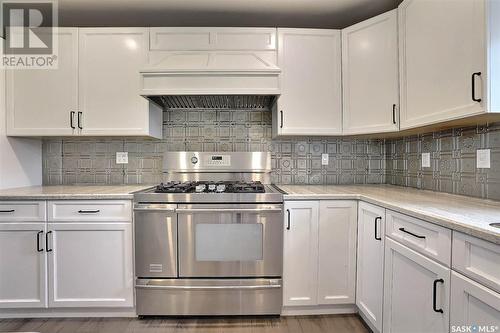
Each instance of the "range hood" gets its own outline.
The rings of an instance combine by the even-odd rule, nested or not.
[[[260,109],[269,108],[276,96],[280,94],[279,76],[281,71],[271,60],[255,52],[191,51],[193,52],[150,52],[150,65],[140,71],[142,82],[141,95],[166,108],[211,108],[228,109],[232,108],[249,109],[255,108]]]

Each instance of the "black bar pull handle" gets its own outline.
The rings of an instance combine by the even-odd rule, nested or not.
[[[480,102],[483,100],[480,98],[476,98],[476,92],[475,90],[476,86],[475,81],[476,83],[475,76],[480,77],[482,73],[480,72],[476,72],[472,74],[472,94],[472,100],[476,102]]]
[[[378,230],[377,225],[378,225],[377,221],[382,221],[382,217],[376,217],[374,223],[374,229],[375,227],[374,234],[375,240],[381,241],[382,239],[382,238],[377,236],[378,234]]]
[[[434,311],[439,313],[443,313],[443,309],[439,309],[435,308],[437,307],[437,284],[439,283],[443,283],[444,285],[444,280],[442,279],[435,279],[433,283],[433,309]]]
[[[52,231],[48,231],[46,234],[45,242],[46,252],[51,252],[54,250],[50,248],[49,247],[49,235],[52,234]]]
[[[78,127],[79,129],[83,129],[81,121],[82,112],[78,112],[78,118],[77,116],[78,120]]]
[[[399,230],[410,235],[420,239],[424,239],[427,237],[419,235],[418,235],[406,230],[402,227],[400,228],[399,229]]]
[[[392,109],[392,118],[393,124],[394,124],[398,123],[396,121],[396,104],[393,104]]]
[[[287,211],[287,225],[286,229],[289,230],[290,230],[290,211],[289,209],[285,210]]]
[[[97,209],[95,210],[79,210],[78,213],[83,214],[95,214],[100,212],[101,211]]]
[[[283,112],[284,111],[280,110],[280,128],[283,128]]]
[[[44,249],[40,247],[40,235],[42,235],[44,231],[42,230],[38,232],[37,233],[36,239],[37,247],[37,252],[43,252],[44,250]]]
[[[77,128],[74,125],[74,119],[75,111],[71,111],[70,114],[70,127],[73,129]]]
[[[0,213],[11,213],[15,212],[15,209],[11,209],[7,210],[0,210]]]

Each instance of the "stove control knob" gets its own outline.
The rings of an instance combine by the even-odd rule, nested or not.
[[[216,185],[214,184],[209,184],[208,186],[208,190],[211,191],[215,191],[216,189]]]
[[[226,188],[227,187],[223,184],[219,184],[218,186],[217,184],[216,191],[217,192],[224,192]]]
[[[195,189],[196,192],[204,192],[206,187],[205,184],[200,184],[202,185],[197,185]]]
[[[194,157],[191,157],[191,163],[193,164],[197,164],[198,162],[198,158],[196,156],[192,156]]]

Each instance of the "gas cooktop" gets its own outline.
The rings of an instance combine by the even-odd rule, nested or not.
[[[155,188],[155,193],[265,193],[265,187],[260,181],[245,182],[223,181],[215,182],[217,181],[198,181],[180,182],[175,182],[162,183]]]

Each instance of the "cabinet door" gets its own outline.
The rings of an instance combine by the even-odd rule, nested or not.
[[[399,23],[401,82],[401,128],[404,129],[456,119],[483,112],[485,99],[481,86],[485,79],[485,5],[486,1],[480,0],[435,1],[421,0],[406,0],[399,6]],[[476,88],[476,98],[482,98],[481,102],[474,101],[472,95],[473,83]],[[473,73],[483,73],[473,80]]]
[[[313,305],[317,304],[317,275],[318,253],[318,217],[319,203],[316,201],[290,201],[285,203],[284,253],[283,286],[283,306],[308,305]]]
[[[331,200],[333,201],[320,201],[319,220],[319,243],[318,276],[318,304],[355,304],[356,256],[357,202],[351,201]]]
[[[81,121],[83,135],[145,135],[148,131],[149,122],[148,101],[139,95],[140,87],[140,69],[146,64],[148,43],[148,30],[144,28],[80,28],[79,33],[79,59],[80,109],[83,113]]]
[[[384,309],[383,330],[388,333],[419,332],[449,332],[449,306],[450,284],[450,269],[445,267],[430,259],[388,238],[387,237],[385,255],[384,288]]]
[[[281,70],[281,95],[278,100],[277,119],[273,126],[277,126],[277,135],[337,135],[342,133],[341,88],[341,39],[340,30],[312,29],[278,29],[278,63]]]
[[[52,136],[76,134],[76,130],[71,128],[72,116],[78,109],[78,30],[74,28],[58,28],[57,38],[58,42],[58,69],[40,69],[6,70],[6,80],[7,134],[18,136]]]
[[[48,223],[49,241],[49,272],[50,290],[49,303],[50,307],[133,307],[132,237],[130,223]]]
[[[451,328],[463,326],[484,326],[488,327],[495,326],[500,326],[500,294],[465,277],[458,273],[452,271],[451,276],[451,297],[450,322]]]
[[[356,304],[374,331],[382,331],[383,284],[384,246],[384,241],[385,209],[380,207],[362,202],[360,202],[358,212],[358,235],[357,280]]]
[[[47,294],[46,285],[47,279],[45,245],[44,241],[45,223],[0,223],[0,308],[42,308],[47,307]]]
[[[342,72],[343,94],[343,134],[360,134],[398,131],[399,85],[398,62],[397,15],[397,10],[393,10],[342,30]]]

